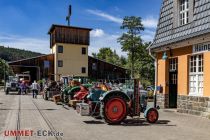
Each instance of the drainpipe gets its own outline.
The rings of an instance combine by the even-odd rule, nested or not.
[[[153,43],[148,47],[149,53],[149,55],[153,58],[155,62],[154,61],[155,65],[155,87],[153,95],[154,95],[154,106],[156,109],[157,106],[157,102],[156,104],[157,100],[156,94],[157,90],[156,88],[157,84],[157,58],[156,60],[155,56],[152,55],[150,46],[153,44]]]

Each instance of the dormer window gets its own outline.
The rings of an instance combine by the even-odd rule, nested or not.
[[[188,23],[189,23],[189,0],[180,0],[180,26],[184,25]]]

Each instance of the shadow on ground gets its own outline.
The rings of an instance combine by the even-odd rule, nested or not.
[[[147,126],[154,125],[169,126],[177,126],[175,125],[171,125],[167,123],[171,122],[168,120],[159,120],[155,123],[154,124],[148,123],[145,119],[141,118],[142,119],[127,119],[120,125],[127,126]]]
[[[5,108],[0,108],[0,110],[17,110],[19,109],[15,109]],[[49,108],[51,109],[38,109],[41,110],[46,110],[50,111],[59,110],[57,109],[53,109]],[[20,109],[23,110],[38,110],[36,109]]]
[[[159,126],[157,125],[166,126],[177,126],[175,125],[174,125],[167,124],[171,122],[168,120],[158,120],[156,123],[152,124],[148,123],[145,119],[127,119],[122,122],[124,123],[118,124],[116,125],[125,126],[149,126],[154,125],[155,127],[155,125]],[[98,120],[91,120],[89,121],[83,121],[84,123],[89,124],[105,124],[105,122]]]
[[[89,124],[104,124],[104,122],[102,121],[95,120],[92,120],[88,121],[83,121],[84,123]]]

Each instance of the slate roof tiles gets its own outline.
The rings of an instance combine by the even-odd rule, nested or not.
[[[175,0],[163,0],[163,2],[161,8],[160,16],[157,28],[155,37],[153,43],[150,47],[151,48],[155,48],[163,46],[172,43],[200,35],[208,33],[210,33],[210,0],[194,0],[194,1],[193,8],[193,19],[189,23],[182,26],[180,26],[174,27],[175,23],[174,22],[175,18],[174,16],[176,15],[174,10]],[[179,20],[179,18],[176,18],[176,20]],[[189,1],[193,1],[193,0],[189,0]],[[179,21],[176,21],[177,22],[179,23]]]

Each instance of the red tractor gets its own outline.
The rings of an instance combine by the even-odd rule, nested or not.
[[[76,100],[85,100],[86,97],[89,93],[89,91],[87,87],[81,85],[80,88],[80,90],[79,91],[75,93],[74,98]]]
[[[88,95],[88,99],[91,101],[89,106],[90,108],[90,113],[93,117],[97,117],[99,116],[103,118],[109,124],[118,124],[125,120],[127,116],[132,116],[130,117],[136,116],[140,116],[141,111],[142,112],[149,123],[155,123],[158,119],[159,115],[157,109],[153,107],[148,107],[146,106],[144,100],[140,102],[141,98],[140,94],[141,95],[139,87],[139,80],[136,80],[136,79],[129,83],[130,88],[126,88],[118,90],[112,90],[105,92],[100,92],[96,90],[90,90],[90,94]],[[92,107],[91,103],[94,103],[95,109],[91,108]],[[94,115],[99,115],[97,116]]]

